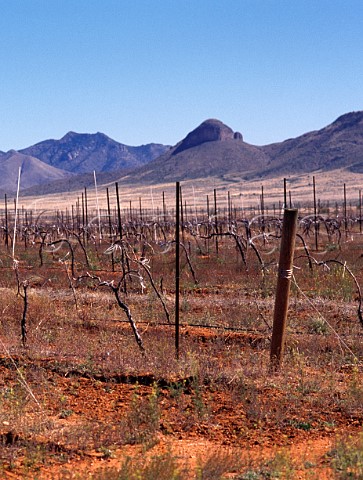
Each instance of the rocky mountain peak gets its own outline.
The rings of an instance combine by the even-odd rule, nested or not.
[[[61,141],[67,141],[72,139],[78,136],[79,134],[73,131],[70,131],[66,133],[60,140]]]
[[[194,130],[189,133],[179,144],[175,150],[173,154],[177,154],[181,152],[190,148],[195,147],[202,144],[206,142],[219,141],[223,141],[232,139],[237,138],[241,139],[243,135],[239,134],[236,137],[232,129],[220,121],[216,119],[209,119],[205,121]]]
[[[351,112],[343,115],[337,118],[331,125],[342,129],[349,128],[359,125],[359,124],[363,123],[363,111],[354,111],[356,112]]]

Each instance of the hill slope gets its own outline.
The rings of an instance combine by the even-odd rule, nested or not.
[[[296,138],[287,140],[283,142],[269,145],[262,148],[266,155],[270,157],[268,168],[261,173],[265,175],[287,173],[308,172],[320,169],[327,170],[332,170],[338,168],[354,168],[354,165],[363,161],[363,111],[344,114],[331,124],[320,130],[310,132]]]
[[[212,176],[219,176],[238,174],[247,175],[267,165],[269,158],[260,148],[244,142],[241,134],[235,133],[227,126],[215,119],[208,119],[189,134],[180,142],[163,155],[133,172],[127,177],[127,181],[134,182],[144,182],[157,183],[163,181],[173,181]]]
[[[189,134],[180,142],[163,155],[131,173],[124,180],[131,183],[138,182],[154,183],[210,177],[237,177],[246,179],[303,173],[319,170],[331,170],[339,168],[348,168],[354,171],[363,171],[363,111],[345,114],[326,127],[283,142],[259,147],[244,142],[241,134],[233,131],[221,122],[213,119],[207,120]]]
[[[172,148],[158,144],[151,144],[138,147],[130,147],[116,142],[103,134],[78,134],[71,131],[59,140],[48,140],[18,152],[0,153],[0,187],[9,191],[15,190],[18,166],[23,165],[22,189],[40,184],[43,192],[52,192],[53,188],[51,182],[55,180],[54,191],[73,190],[78,184],[91,187],[93,180],[91,176],[78,177],[68,177],[65,171],[86,174],[95,170],[99,175],[99,181],[111,182],[121,177],[124,182],[133,184],[140,183],[152,184],[210,177],[214,177],[230,181],[292,175],[320,170],[327,171],[341,168],[363,173],[363,111],[346,113],[326,127],[282,142],[259,147],[244,142],[242,135],[218,120],[212,119],[206,120]],[[51,166],[62,167],[61,170],[56,168],[52,170]]]
[[[49,165],[75,173],[100,172],[114,171],[124,169],[136,168],[146,163],[164,153],[170,147],[159,144],[150,144],[137,147],[131,147],[117,142],[102,133],[90,134],[80,134],[73,132],[69,132],[59,140],[47,140],[36,144],[20,151],[20,152],[37,158]]]
[[[8,153],[0,156],[0,189],[9,192],[16,192],[17,186],[19,167],[21,167],[21,180],[20,185],[22,189],[36,185],[53,181],[66,179],[72,176],[72,174],[45,164],[38,159],[30,156],[22,154],[11,149]]]

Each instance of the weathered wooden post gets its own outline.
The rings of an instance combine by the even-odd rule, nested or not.
[[[275,304],[273,327],[270,356],[272,370],[278,370],[281,365],[284,349],[286,330],[288,305],[290,286],[293,270],[293,258],[294,252],[298,210],[296,209],[285,209],[284,214],[281,243]]]

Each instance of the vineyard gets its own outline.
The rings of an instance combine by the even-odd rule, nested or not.
[[[0,216],[2,233],[0,241],[0,312],[0,424],[1,478],[187,479],[340,478],[363,478],[363,422],[363,320],[362,316],[363,252],[361,192],[355,202],[344,201],[324,204],[316,199],[309,205],[294,204],[286,189],[281,203],[268,204],[262,191],[255,206],[241,206],[227,194],[223,205],[215,190],[203,202],[185,197],[177,184],[175,197],[167,202],[163,194],[159,205],[147,205],[141,200],[125,203],[117,188],[90,206],[86,190],[71,207],[52,211],[5,200]],[[285,350],[282,365],[276,372],[271,369],[270,352],[284,210],[284,204],[298,208],[298,216]]]

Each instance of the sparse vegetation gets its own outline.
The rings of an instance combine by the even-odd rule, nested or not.
[[[334,449],[328,453],[334,474],[334,478],[345,480],[348,479],[359,479],[363,478],[363,435],[362,433],[354,437],[343,438],[338,440]]]
[[[300,458],[286,452],[289,445],[333,437],[342,432],[358,432],[362,421],[362,383],[363,331],[358,313],[363,259],[359,254],[360,242],[359,223],[351,223],[348,243],[343,235],[338,249],[324,248],[332,243],[332,238],[320,238],[321,252],[314,252],[313,224],[300,223],[299,233],[306,244],[296,251],[286,353],[282,371],[271,374],[269,352],[281,222],[277,216],[249,221],[236,210],[230,218],[219,215],[217,233],[212,220],[201,214],[200,222],[184,221],[182,235],[185,248],[181,250],[181,331],[179,359],[175,356],[173,314],[174,301],[175,227],[170,216],[159,221],[126,217],[124,210],[121,241],[117,217],[102,225],[103,235],[100,239],[97,223],[83,227],[80,210],[73,218],[62,215],[26,225],[19,223],[16,272],[4,242],[0,246],[2,275],[0,279],[0,349],[0,437],[1,475],[8,471],[19,478],[55,478],[79,478],[212,479],[293,478],[297,471],[315,472],[324,467],[331,472],[359,472],[359,455],[348,457],[348,450],[359,450],[359,443],[338,444],[329,457]],[[95,462],[104,467],[100,460],[111,464],[87,477],[82,466]],[[128,312],[131,316],[143,345],[135,342],[136,336]],[[26,319],[26,341],[22,340],[22,320]],[[16,294],[26,284],[26,311],[24,315],[24,290]]]

